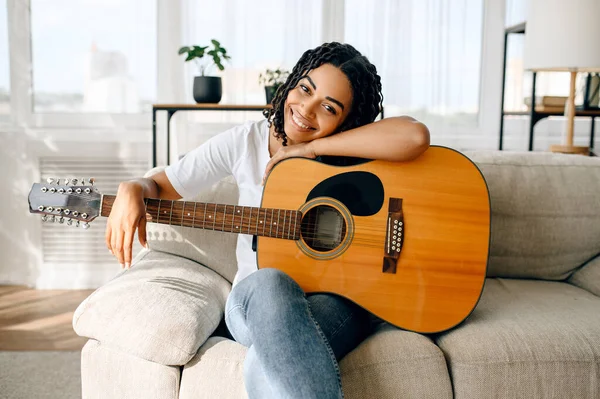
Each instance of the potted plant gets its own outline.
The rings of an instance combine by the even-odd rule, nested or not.
[[[259,84],[264,85],[265,89],[266,99],[266,103],[270,104],[272,101],[278,88],[284,83],[289,76],[290,72],[284,69],[277,68],[273,70],[271,69],[266,69],[263,73],[259,74]]]
[[[185,61],[193,61],[199,66],[200,76],[194,77],[193,92],[194,99],[198,103],[217,103],[221,100],[222,94],[222,83],[220,77],[212,76],[204,76],[211,66],[216,66],[220,71],[224,70],[223,60],[229,60],[230,56],[226,54],[226,49],[222,47],[216,39],[211,39],[212,47],[208,46],[184,46],[179,49],[178,55],[187,54]],[[202,59],[206,56],[210,58],[208,62]]]

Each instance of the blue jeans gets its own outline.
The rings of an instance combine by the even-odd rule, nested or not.
[[[324,294],[306,295],[296,282],[283,272],[275,269],[262,269],[247,277],[234,287],[227,301],[225,319],[228,328],[235,340],[249,348],[244,365],[245,386],[250,398],[297,398],[310,399],[343,398],[338,361],[357,346],[371,332],[371,321],[369,313],[350,301],[336,295]]]

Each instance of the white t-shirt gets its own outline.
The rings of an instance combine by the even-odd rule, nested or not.
[[[265,119],[258,122],[251,122],[235,127],[217,135],[187,154],[184,158],[166,168],[165,172],[170,182],[181,197],[190,198],[207,189],[226,176],[232,175],[236,181],[239,189],[238,206],[260,207],[263,189],[261,183],[267,164],[270,159],[269,148],[269,134],[268,121]],[[257,270],[256,254],[252,249],[252,235],[240,234],[238,238],[236,253],[238,265],[238,271],[234,279],[234,285],[253,272]]]

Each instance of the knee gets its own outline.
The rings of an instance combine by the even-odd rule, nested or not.
[[[277,269],[271,268],[266,268],[259,270],[249,277],[254,277],[254,278],[257,289],[256,291],[262,294],[279,298],[283,296],[297,295],[304,296],[304,292],[296,282],[287,274]]]

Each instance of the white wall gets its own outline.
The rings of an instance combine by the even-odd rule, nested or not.
[[[28,194],[31,182],[36,181],[38,173],[37,158],[30,153],[28,141],[21,132],[10,132],[5,130],[0,132],[0,191],[0,283],[27,284],[32,284],[41,266],[41,242],[39,232],[35,225],[37,221],[28,214]]]

